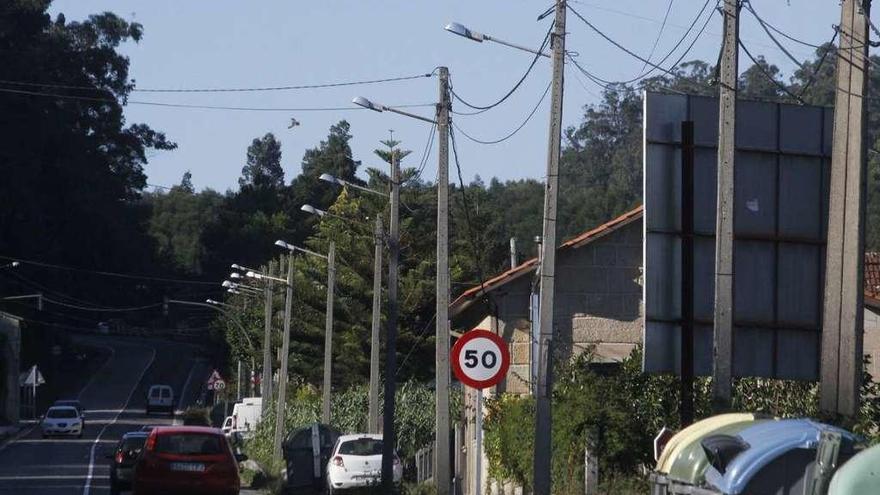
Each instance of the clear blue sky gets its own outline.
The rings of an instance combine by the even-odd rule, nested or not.
[[[129,43],[122,48],[131,60],[131,74],[140,88],[242,87],[327,83],[428,73],[439,65],[449,66],[456,92],[476,103],[490,103],[508,90],[530,63],[530,55],[490,43],[480,44],[446,33],[442,26],[453,20],[496,37],[527,45],[540,45],[551,18],[536,23],[536,17],[553,3],[518,0],[345,0],[300,1],[54,0],[51,13],[63,12],[69,21],[107,10],[144,24],[145,36],[139,44]],[[164,108],[130,105],[125,112],[129,123],[144,122],[165,133],[180,145],[178,150],[153,154],[146,169],[151,184],[175,185],[186,170],[191,170],[196,188],[234,189],[251,139],[272,131],[283,144],[283,163],[288,181],[299,173],[302,154],[326,136],[330,125],[346,118],[352,125],[354,155],[366,165],[377,165],[373,152],[391,128],[404,147],[414,151],[404,165],[415,166],[428,137],[428,125],[392,114],[363,111],[302,112],[242,112]],[[205,94],[133,94],[133,100],[213,105],[296,108],[350,106],[351,97],[362,95],[386,104],[430,103],[438,99],[437,78],[398,83],[334,89],[261,93]],[[514,138],[495,146],[476,145],[458,136],[465,178],[541,178],[545,167],[549,97],[535,116]],[[659,31],[669,0],[572,0],[572,6],[607,34],[635,52],[647,57]],[[753,5],[765,19],[798,38],[818,44],[827,41],[839,19],[839,2],[827,0],[753,0]],[[522,88],[502,106],[476,117],[456,116],[457,123],[470,134],[487,140],[503,136],[520,124],[539,99],[550,77],[550,61],[541,60]],[[580,64],[606,80],[628,79],[640,73],[643,65],[596,35],[573,15],[569,15],[567,49],[578,52]],[[570,69],[566,78],[564,120],[566,127],[580,122],[584,105],[597,102],[600,89]],[[653,60],[659,59],[678,41],[705,0],[675,0]],[[763,54],[788,77],[794,68],[744,10],[741,36],[754,55]],[[714,62],[720,45],[721,19],[717,14],[686,60],[697,58]],[[789,50],[801,60],[810,56],[812,49],[786,41]],[[436,145],[424,175],[432,181],[436,174]],[[290,131],[287,127],[292,116],[302,124]],[[431,108],[412,109],[430,116]],[[748,67],[748,60],[741,56],[741,68]]]

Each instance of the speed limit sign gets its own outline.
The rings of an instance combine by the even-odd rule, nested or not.
[[[510,360],[508,347],[501,337],[489,331],[482,329],[475,329],[463,334],[456,342],[452,349],[451,362],[455,376],[463,383],[471,388],[482,389],[494,386],[504,378],[509,368]]]

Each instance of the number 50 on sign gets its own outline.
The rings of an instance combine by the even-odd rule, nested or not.
[[[501,337],[489,331],[481,329],[474,329],[464,334],[458,339],[453,347],[451,355],[452,366],[455,376],[463,383],[471,388],[480,389],[488,388],[498,384],[506,375],[510,362],[508,347]]]

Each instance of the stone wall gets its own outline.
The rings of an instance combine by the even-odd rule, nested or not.
[[[0,351],[0,380],[3,380],[3,385],[0,389],[0,417],[4,418],[12,423],[18,423],[20,412],[19,368],[20,364],[20,347],[21,346],[19,320],[0,312],[0,343],[2,347]]]

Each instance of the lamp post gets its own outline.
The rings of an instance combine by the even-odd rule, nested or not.
[[[380,342],[381,306],[382,258],[384,231],[381,216],[377,215],[375,220],[374,239],[374,259],[371,331],[370,372],[369,381],[369,397],[367,431],[374,434],[380,432],[378,407],[379,395],[379,364]],[[350,185],[362,190],[385,197],[386,194],[358,186],[332,176],[328,174],[321,174],[321,179],[334,184]],[[302,205],[301,210],[323,217],[326,215],[336,217],[348,221],[352,220],[343,217],[331,214],[308,205]]]
[[[264,297],[264,342],[263,353],[262,374],[260,382],[260,393],[266,407],[262,408],[262,415],[265,416],[269,409],[268,405],[271,401],[272,393],[272,358],[271,354],[273,303],[273,282],[272,275],[274,271],[275,262],[270,260],[265,274],[268,276],[263,285]],[[255,272],[259,271],[237,264],[232,264],[231,268],[247,273],[248,271]]]
[[[274,245],[287,249],[291,253],[298,251],[327,260],[328,267],[327,298],[325,316],[324,366],[323,373],[322,410],[322,423],[329,424],[331,417],[332,366],[332,353],[335,283],[335,243],[331,241],[326,256],[307,249],[279,240]]]
[[[554,31],[551,38],[553,68],[551,108],[543,220],[543,254],[540,265],[540,299],[539,320],[540,336],[538,340],[538,382],[535,388],[536,404],[535,437],[533,461],[534,493],[550,493],[550,470],[552,454],[552,431],[551,427],[552,409],[551,399],[552,389],[552,360],[555,275],[556,227],[558,188],[558,171],[561,146],[561,130],[564,72],[566,5],[566,0],[555,0],[555,12]],[[548,56],[541,52],[490,37],[468,29],[457,23],[452,23],[445,28],[455,34],[480,42],[484,40],[492,41],[541,56]]]
[[[437,125],[439,137],[437,195],[436,313],[435,340],[436,344],[435,361],[435,448],[434,479],[439,495],[449,495],[451,487],[449,399],[450,387],[449,344],[450,340],[448,311],[450,287],[448,261],[448,158],[449,114],[451,107],[449,96],[449,75],[447,67],[439,67],[439,101],[436,111],[436,120],[427,118],[374,102],[362,97],[357,97],[352,102],[358,105],[379,112],[389,111],[425,122]],[[389,454],[383,452],[383,481],[385,478],[385,460]],[[388,399],[386,391],[386,403]]]

